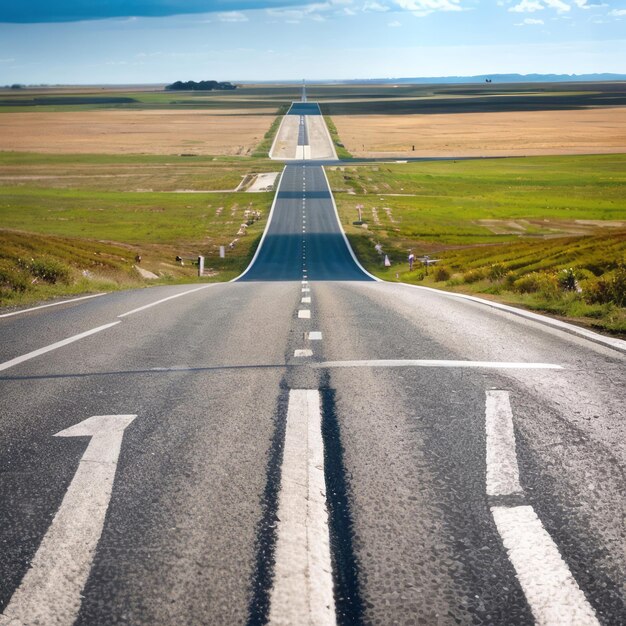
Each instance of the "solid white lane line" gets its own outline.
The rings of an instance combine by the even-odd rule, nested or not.
[[[544,626],[559,626],[563,625],[594,626],[598,624],[595,614],[562,558],[556,545],[531,506],[527,505],[511,506],[492,506],[491,511],[497,528],[537,624]],[[486,491],[488,496],[503,496],[524,493],[520,484],[512,414],[508,391],[489,389],[486,393]]]
[[[298,318],[303,319],[310,319],[311,317],[311,311],[309,310],[302,309],[298,311]]]
[[[313,354],[312,350],[308,349],[296,349],[294,352],[294,357],[309,357],[313,355]]]
[[[107,294],[105,293],[98,293],[92,295],[84,296],[68,300],[46,304],[21,310],[3,314],[0,314],[0,318],[5,318],[33,311],[65,304],[69,304],[80,301],[84,300],[99,297]]]
[[[54,624],[58,626],[71,626],[75,621],[81,606],[81,593],[89,575],[96,548],[101,535],[112,491],[123,435],[127,426],[135,419],[136,415],[107,415],[92,417],[54,435],[60,437],[92,437],[60,506],[32,561],[31,566],[0,618],[0,624]]]
[[[162,299],[143,306],[132,310],[117,316],[120,318],[122,318],[136,313],[147,309],[160,304],[167,301],[191,294],[200,290],[205,289],[213,285],[203,285],[203,286],[196,288],[171,296]]]
[[[594,626],[599,624],[595,614],[562,558],[557,547],[545,529],[531,506],[517,506],[511,507],[495,506],[491,509],[498,530],[537,623],[542,626],[560,626],[565,625]]]
[[[309,340],[322,340],[322,332],[320,331],[310,331],[307,336]]]
[[[312,303],[311,302],[311,297],[302,297],[301,299],[301,303],[308,304]]]
[[[523,492],[520,482],[516,452],[512,413],[508,391],[488,390],[486,394],[486,459],[487,467],[486,482],[487,494],[491,496],[509,495]]]
[[[74,342],[86,337],[102,331],[121,323],[119,320],[84,332],[54,343],[47,346],[15,358],[0,364],[0,371],[8,369],[18,364],[26,361]]]
[[[274,583],[270,596],[269,624],[286,625],[303,624],[329,626],[336,624],[329,542],[328,519],[326,507],[323,448],[319,390],[290,390],[281,476],[281,487],[279,496],[277,538],[275,557]]]
[[[558,365],[542,363],[519,363],[505,362],[471,361],[439,360],[410,360],[365,360],[343,361],[330,361],[317,364],[316,367],[336,368],[359,367],[431,367],[454,368],[480,368],[503,369],[554,369],[559,370],[564,368]]]

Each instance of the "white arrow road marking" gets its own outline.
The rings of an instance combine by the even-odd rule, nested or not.
[[[61,505],[32,561],[31,566],[0,618],[0,624],[27,626],[38,624],[54,624],[58,626],[71,626],[77,617],[81,604],[81,593],[89,575],[94,554],[103,529],[104,521],[111,495],[124,431],[137,415],[104,415],[91,417],[54,435],[61,437],[92,437]]]
[[[290,390],[281,478],[281,489],[279,497],[277,540],[275,559],[274,583],[270,598],[269,624],[289,626],[300,624],[323,626],[336,624],[331,567],[324,467],[324,455],[321,425],[320,394],[318,390]]]
[[[532,507],[528,505],[500,506],[490,507],[497,528],[537,624],[541,626],[560,626],[565,624],[575,626],[599,626],[598,621],[593,610],[562,558],[557,546],[543,526]],[[511,408],[508,391],[490,390],[486,392],[487,470],[487,494],[491,496],[504,496],[523,492],[520,483]]]

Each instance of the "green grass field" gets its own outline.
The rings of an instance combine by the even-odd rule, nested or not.
[[[352,244],[368,269],[383,278],[478,294],[567,317],[608,332],[626,333],[626,172],[626,155],[604,155],[356,165],[327,168],[340,216]],[[425,254],[441,260],[426,274],[420,262],[411,273],[407,261],[409,250],[419,257]],[[379,242],[392,261],[392,268],[384,268],[382,258],[373,247]],[[357,205],[361,205],[366,228],[353,224],[358,218]]]
[[[610,332],[626,333],[626,155],[603,155],[374,164],[347,163],[343,166],[327,168],[342,220],[355,250],[368,268],[381,277],[472,293],[558,314]],[[136,254],[142,255],[141,267],[157,274],[160,282],[198,280],[193,266],[176,264],[175,255],[191,258],[204,253],[214,281],[235,277],[250,260],[265,224],[274,193],[252,194],[226,192],[250,181],[253,174],[281,170],[283,166],[266,158],[280,121],[279,116],[251,157],[110,155],[52,155],[0,152],[0,304],[17,304],[65,293],[148,284],[134,268]],[[308,99],[320,101],[339,155],[350,158],[328,114],[377,113],[440,113],[497,110],[551,110],[626,104],[625,83],[561,84],[551,85],[307,85]],[[239,109],[247,115],[269,109],[280,112],[300,96],[300,85],[247,85],[232,92],[180,92],[97,89],[0,91],[0,111],[68,111],[103,109]],[[410,272],[406,261],[409,251],[441,259],[427,274],[421,266]],[[373,247],[379,242],[394,264],[387,270]],[[235,247],[219,260],[219,247],[236,240]],[[358,217],[356,206],[361,204],[366,228],[352,224]],[[246,235],[236,235],[243,222],[250,222]]]
[[[175,155],[161,156],[139,155],[64,155],[18,152],[0,152],[0,192],[4,195],[8,188],[37,189],[67,189],[110,192],[139,192],[152,191],[156,192],[233,190],[253,174],[282,170],[283,165],[265,158],[247,159],[239,157],[183,156]]]
[[[0,304],[20,304],[62,294],[176,281],[230,280],[245,268],[257,245],[265,225],[274,193],[201,192],[209,190],[233,188],[253,173],[280,171],[283,165],[261,159],[186,157],[75,155],[49,155],[1,153],[0,161]],[[197,271],[188,260],[204,254],[211,277],[198,279]],[[145,280],[134,268],[136,255],[142,255],[141,267],[159,276],[158,280]],[[219,258],[219,248],[222,244],[228,250],[224,259]],[[195,190],[199,193],[171,193],[175,189]],[[188,261],[182,266],[174,260],[177,254]],[[243,235],[237,235],[244,222],[248,225]]]

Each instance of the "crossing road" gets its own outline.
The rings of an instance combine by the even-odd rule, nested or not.
[[[267,232],[249,270],[235,283],[118,292],[0,318],[0,624],[610,624],[626,623],[625,588],[626,345],[457,295],[373,280],[355,261],[341,232],[323,169],[313,164],[294,163],[284,168]]]

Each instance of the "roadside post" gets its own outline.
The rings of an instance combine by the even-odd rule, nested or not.
[[[202,277],[204,273],[204,256],[198,256],[198,277]]]
[[[221,245],[219,249],[219,254],[220,258],[225,258],[225,246]]]

